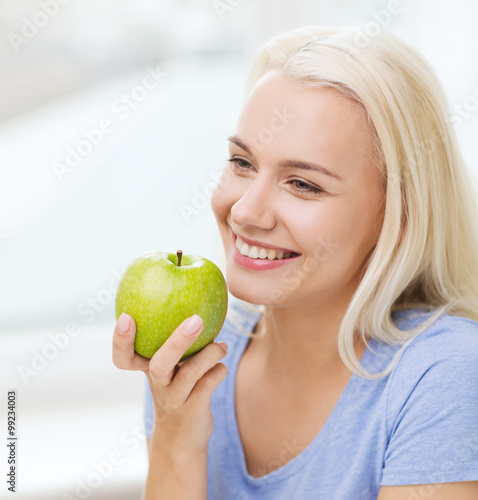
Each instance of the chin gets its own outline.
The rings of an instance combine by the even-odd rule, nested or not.
[[[252,291],[250,283],[246,286],[240,284],[235,280],[230,280],[226,279],[228,285],[228,289],[231,294],[236,298],[243,301],[256,305],[266,305],[257,291]]]
[[[263,306],[282,306],[291,296],[287,297],[287,290],[281,290],[275,282],[267,277],[267,271],[263,272],[259,272],[244,270],[237,265],[233,260],[233,256],[227,253],[226,258],[225,275],[228,289],[232,296],[251,304]]]
[[[287,300],[285,294],[279,291],[275,287],[272,291],[269,287],[265,290],[260,290],[258,286],[252,286],[251,280],[249,279],[245,281],[231,277],[231,279],[226,279],[228,285],[228,289],[231,295],[243,301],[260,306],[267,306],[280,307],[284,305]]]

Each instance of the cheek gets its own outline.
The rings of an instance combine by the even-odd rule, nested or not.
[[[226,172],[223,172],[220,179],[211,196],[211,207],[217,219],[225,218],[233,203],[233,197],[231,185],[231,181],[230,176],[228,176]]]
[[[330,198],[308,210],[303,210],[299,217],[295,217],[291,223],[295,229],[297,239],[303,242],[303,248],[311,260],[308,267],[315,262],[323,267],[326,261],[330,265],[342,267],[347,260],[355,258],[355,252],[362,244],[363,236],[363,215],[356,205],[347,202],[339,198]]]
[[[230,172],[226,168],[223,172],[219,181],[211,196],[211,208],[218,219],[223,219],[227,217],[235,203],[237,203],[243,196],[246,190],[244,183],[236,176]]]
[[[367,256],[376,243],[380,233],[379,214],[378,210],[372,199],[360,199],[349,205],[344,207],[342,211],[339,211],[330,218],[331,223],[328,227],[330,233],[333,234],[334,243],[338,249],[337,255],[346,258],[351,258],[355,261],[360,262]]]

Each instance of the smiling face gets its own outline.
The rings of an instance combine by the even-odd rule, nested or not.
[[[372,153],[373,137],[365,113],[333,90],[286,85],[278,71],[269,71],[255,86],[243,108],[234,134],[229,141],[230,160],[224,170],[221,181],[212,196],[211,203],[219,227],[227,258],[226,277],[231,294],[250,303],[281,306],[330,304],[338,300],[349,300],[357,287],[364,267],[379,238],[383,220],[384,196],[380,173]],[[286,251],[292,252],[292,258],[275,260],[282,248],[284,258],[289,256]],[[249,245],[236,244],[236,235]]]

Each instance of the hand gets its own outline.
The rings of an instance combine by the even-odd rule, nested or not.
[[[195,314],[181,323],[150,360],[134,352],[134,342],[136,327],[134,319],[124,312],[117,322],[113,337],[113,362],[119,369],[144,371],[147,376],[154,404],[155,424],[152,437],[165,444],[190,450],[205,450],[213,429],[213,420],[210,408],[210,399],[215,389],[227,374],[227,367],[218,361],[226,355],[228,345],[224,342],[213,342],[183,362],[179,362],[185,352],[199,336],[204,326],[201,318]]]

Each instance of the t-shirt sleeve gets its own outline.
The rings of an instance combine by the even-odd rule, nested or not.
[[[144,422],[144,427],[145,435],[150,439],[151,439],[154,423],[154,416],[152,395],[150,389],[147,377],[145,375],[144,380],[145,385],[144,394],[144,416],[143,414]]]
[[[391,375],[387,407],[387,428],[389,441],[384,460],[381,485],[395,485],[424,484],[478,480],[478,323],[466,319],[449,316],[438,320],[439,327],[431,327],[433,334],[422,332],[405,351]]]

